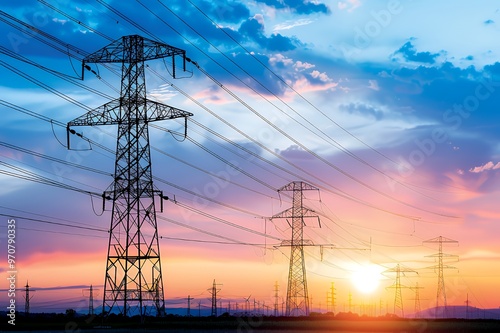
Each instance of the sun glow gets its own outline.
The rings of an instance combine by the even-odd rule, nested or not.
[[[381,275],[381,267],[371,264],[362,265],[353,271],[351,278],[351,280],[356,289],[361,292],[367,294],[374,292],[378,287],[380,283]]]

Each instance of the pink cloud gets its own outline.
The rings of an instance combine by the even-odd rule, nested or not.
[[[495,164],[491,161],[490,161],[485,164],[484,165],[475,167],[470,169],[469,172],[474,173],[479,173],[490,170],[495,170],[500,168],[500,162],[499,162]]]

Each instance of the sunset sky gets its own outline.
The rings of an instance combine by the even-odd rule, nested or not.
[[[314,219],[307,219],[303,236],[319,246],[305,248],[308,283],[314,311],[325,310],[326,295],[331,282],[335,282],[338,311],[344,311],[351,291],[354,305],[375,304],[393,310],[395,274],[387,271],[399,264],[416,272],[406,273],[401,282],[410,288],[419,283],[422,308],[435,306],[438,274],[433,268],[438,245],[424,241],[442,236],[459,242],[443,246],[445,253],[459,256],[447,258],[446,264],[457,268],[445,270],[448,305],[464,305],[468,294],[472,306],[491,308],[500,307],[499,185],[500,181],[499,111],[500,97],[500,8],[496,1],[401,1],[215,0],[126,1],[103,0],[48,1],[23,0],[1,4],[0,25],[0,163],[0,273],[7,275],[6,234],[8,218],[16,218],[16,256],[18,288],[28,283],[37,291],[32,300],[32,311],[62,311],[70,306],[84,313],[87,307],[83,290],[91,284],[101,289],[96,306],[101,303],[111,213],[96,196],[21,179],[33,174],[92,193],[103,193],[113,180],[116,126],[74,128],[96,144],[71,136],[72,151],[66,148],[66,129],[60,126],[119,96],[121,67],[93,64],[81,82],[81,58],[126,35],[138,34],[185,50],[190,61],[185,74],[177,67],[177,80],[171,77],[171,59],[149,61],[146,73],[149,98],[195,114],[188,123],[188,137],[182,141],[183,122],[171,121],[156,122],[150,129],[152,167],[156,187],[170,197],[158,219],[166,308],[186,307],[188,295],[208,307],[212,280],[220,283],[222,303],[242,304],[248,296],[272,306],[274,282],[278,281],[281,297],[285,297],[290,249],[276,246],[292,236],[286,220],[268,218],[290,207],[291,199],[275,190],[298,179],[318,187],[319,191],[307,191],[305,204],[320,215],[321,228]],[[377,288],[369,292],[359,290],[359,276],[372,275]],[[413,312],[414,290],[403,289],[405,313]]]

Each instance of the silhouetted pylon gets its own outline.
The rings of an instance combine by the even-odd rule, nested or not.
[[[394,314],[397,314],[397,309],[400,309],[401,315],[404,319],[404,311],[402,293],[401,288],[410,288],[401,284],[401,273],[405,273],[410,272],[416,273],[417,272],[409,268],[403,267],[398,263],[394,268],[386,270],[385,273],[389,273],[392,272],[396,273],[396,279],[394,284],[387,288],[394,288],[395,290],[394,310]]]
[[[155,204],[155,194],[164,199],[163,194],[153,187],[148,124],[157,121],[184,118],[186,123],[191,113],[147,99],[145,72],[145,61],[169,57],[172,61],[173,75],[175,79],[175,56],[182,57],[184,68],[187,60],[184,50],[136,35],[130,35],[121,38],[84,58],[82,64],[82,74],[85,68],[89,69],[88,63],[114,63],[121,64],[122,70],[120,97],[105,104],[69,122],[67,126],[69,149],[69,133],[75,133],[71,126],[117,125],[118,129],[114,179],[110,187],[103,195],[103,200],[112,200],[112,212],[104,287],[103,313],[110,313],[116,310],[122,315],[127,316],[136,310],[143,320],[147,306],[156,307],[157,316],[164,315],[164,294]]]
[[[424,288],[419,286],[418,281],[414,287],[410,287],[410,289],[415,291],[415,297],[414,302],[415,300],[414,308],[415,318],[420,318],[421,314],[420,295],[420,294],[419,290]]]
[[[437,258],[438,264],[433,266],[427,267],[438,271],[438,279],[435,314],[435,317],[438,318],[438,313],[439,309],[440,299],[442,300],[444,309],[443,313],[443,317],[447,317],[447,303],[445,286],[444,275],[444,269],[456,269],[456,267],[451,266],[443,264],[443,258],[446,257],[451,258],[449,257],[459,258],[455,255],[447,254],[443,253],[443,243],[450,244],[458,244],[458,241],[454,240],[441,236],[435,238],[424,241],[423,243],[438,243],[438,253],[436,254],[425,256],[430,257]]]
[[[288,191],[293,193],[293,200],[292,207],[272,217],[273,218],[282,218],[291,219],[291,224],[289,220],[292,232],[292,239],[281,242],[281,246],[288,246],[291,248],[286,301],[286,316],[309,315],[309,299],[306,274],[304,254],[303,246],[314,246],[311,240],[304,240],[303,236],[304,218],[319,218],[315,212],[303,206],[304,195],[303,192],[309,190],[319,191],[319,189],[309,184],[300,181],[296,181],[288,184],[279,189],[278,192]]]
[[[36,292],[32,290],[30,290],[30,287],[27,280],[27,282],[25,288],[25,315],[27,318],[30,314],[30,301],[33,296],[30,296],[30,292]]]
[[[211,295],[212,295],[211,300],[211,316],[216,317],[217,315],[217,304],[218,298],[217,300],[217,295],[220,290],[217,286],[222,284],[216,284],[216,282],[214,278],[212,287],[209,289],[208,290]]]
[[[89,285],[91,286],[87,289],[83,289],[82,292],[84,296],[86,296],[85,293],[88,292],[89,292],[89,308],[88,315],[90,315],[90,316],[94,315],[94,306],[93,304],[94,300],[94,296],[97,296],[99,291],[98,289],[94,289],[92,285]]]

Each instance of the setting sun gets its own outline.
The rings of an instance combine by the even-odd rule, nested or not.
[[[357,290],[363,293],[368,294],[374,292],[380,284],[381,274],[380,276],[381,269],[379,266],[371,264],[357,266],[359,267],[355,269],[354,268],[351,278],[352,283]]]

